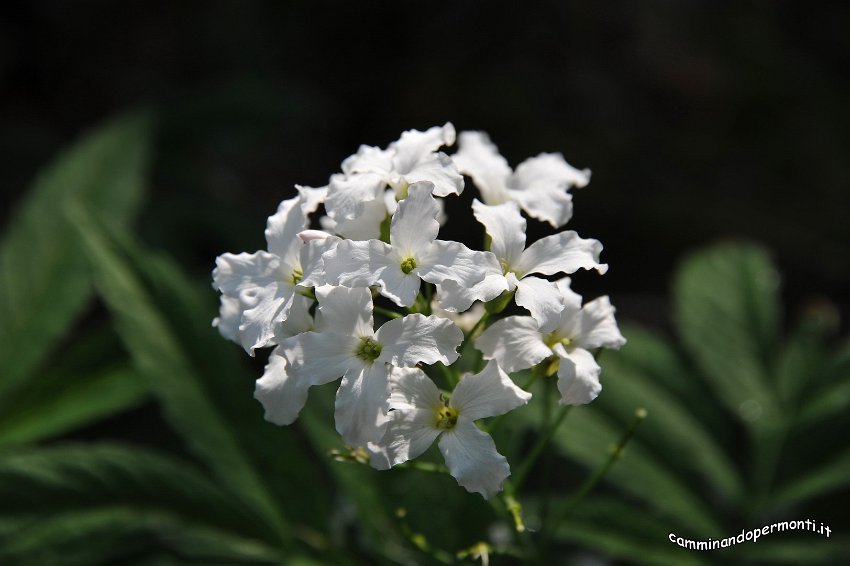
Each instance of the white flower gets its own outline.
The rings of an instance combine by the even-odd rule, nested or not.
[[[226,253],[216,258],[216,267],[213,271],[213,287],[222,292],[220,317],[213,321],[213,326],[218,326],[223,336],[239,343],[253,356],[255,349],[275,345],[275,327],[286,319],[294,297],[303,277],[304,265],[311,265],[316,258],[297,236],[309,223],[308,215],[317,208],[324,194],[324,190],[298,186],[299,196],[283,201],[275,214],[269,217],[265,233],[268,251],[234,254]]]
[[[379,237],[381,223],[388,213],[393,214],[392,201],[405,199],[409,185],[421,181],[432,182],[434,195],[442,197],[463,192],[463,180],[454,163],[446,154],[437,151],[441,146],[454,144],[456,131],[450,122],[441,127],[434,127],[424,132],[413,130],[405,131],[398,140],[390,144],[386,150],[364,145],[360,147],[357,153],[344,160],[342,164],[343,174],[332,175],[328,189],[328,197],[325,203],[329,218],[324,227],[346,237],[356,239],[375,239]]]
[[[316,316],[316,330],[302,333],[282,341],[278,351],[285,359],[287,379],[294,380],[290,390],[304,391],[311,386],[327,383],[343,376],[336,398],[335,417],[337,430],[350,446],[365,446],[368,442],[380,439],[386,426],[386,417],[389,393],[388,379],[393,367],[412,367],[420,363],[430,364],[440,361],[448,366],[458,358],[456,349],[463,340],[463,333],[448,320],[416,314],[388,321],[376,333],[373,329],[372,300],[369,289],[323,286],[314,290],[319,304]],[[291,398],[282,398],[277,401],[286,407],[280,411],[293,419],[307,395],[299,393]]]
[[[619,349],[626,341],[619,331],[614,316],[615,310],[606,295],[581,306],[581,297],[569,289],[569,283],[567,279],[557,282],[563,297],[564,307],[557,327],[552,332],[541,332],[534,319],[524,316],[511,316],[498,321],[485,331],[475,342],[475,346],[482,351],[486,359],[495,359],[506,371],[511,372],[531,367],[554,355],[558,363],[558,387],[561,394],[560,404],[578,405],[588,403],[596,398],[601,390],[599,379],[601,369],[589,350],[600,348]]]
[[[433,185],[427,181],[410,185],[407,198],[400,202],[390,226],[390,245],[378,240],[360,241],[344,240],[333,250],[324,255],[326,281],[346,286],[362,286],[379,285],[381,294],[391,299],[399,306],[408,307],[413,304],[419,292],[421,280],[440,285],[451,280],[465,289],[473,288],[488,270],[499,270],[498,262],[492,253],[474,251],[457,242],[437,240],[439,225],[436,218],[440,210],[432,193]]]
[[[490,362],[481,373],[464,377],[456,387],[450,399],[445,399],[434,384],[422,371],[415,369],[394,372],[391,379],[392,387],[390,421],[382,442],[369,446],[372,455],[371,464],[378,469],[385,469],[419,456],[440,436],[439,447],[450,473],[464,488],[488,498],[499,492],[504,481],[510,474],[510,467],[505,457],[498,453],[492,438],[477,427],[474,420],[503,414],[527,403],[531,395],[516,386],[495,362]]]
[[[461,132],[458,142],[458,151],[452,157],[459,170],[471,177],[478,188],[485,203],[491,205],[514,201],[533,218],[548,222],[555,228],[565,225],[572,215],[572,196],[566,191],[573,186],[581,188],[589,184],[590,170],[577,170],[566,162],[561,154],[545,153],[526,160],[513,171],[484,132]]]
[[[526,249],[526,222],[513,201],[494,206],[485,205],[476,199],[473,203],[473,210],[476,218],[484,227],[491,240],[491,250],[498,260],[498,267],[491,263],[481,265],[485,278],[474,287],[463,286],[449,282],[442,287],[443,300],[445,304],[459,311],[465,311],[477,297],[487,301],[496,297],[502,292],[516,290],[515,300],[517,304],[527,309],[543,331],[552,330],[559,322],[559,316],[564,307],[560,293],[554,283],[530,274],[552,275],[559,273],[570,274],[580,269],[595,269],[600,273],[607,271],[607,264],[599,264],[599,255],[602,249],[601,243],[593,239],[582,239],[573,231],[565,231],[539,239]]]

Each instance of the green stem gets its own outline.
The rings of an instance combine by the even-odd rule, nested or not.
[[[555,420],[547,426],[544,423],[544,433],[539,438],[519,467],[514,475],[513,482],[514,487],[517,491],[524,482],[528,475],[531,469],[550,442],[557,430],[566,418],[573,406],[566,405],[561,407]]]
[[[373,311],[380,314],[392,319],[395,318],[400,318],[403,316],[402,314],[383,307],[377,306],[373,306]]]
[[[448,469],[445,465],[431,462],[423,461],[411,460],[397,465],[393,468],[410,469],[431,473],[449,473]]]
[[[621,437],[617,445],[613,448],[609,457],[597,470],[591,477],[586,480],[570,503],[557,514],[550,523],[547,530],[550,534],[555,532],[559,523],[572,513],[582,501],[597,485],[609,471],[616,461],[622,457],[626,445],[632,437],[639,426],[647,416],[647,412],[645,408],[640,408],[635,411],[634,417],[630,424]]]

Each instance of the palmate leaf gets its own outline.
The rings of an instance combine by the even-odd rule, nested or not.
[[[150,145],[150,119],[145,113],[121,117],[92,133],[60,156],[39,175],[25,199],[19,206],[0,245],[0,399],[19,386],[53,348],[85,306],[92,293],[86,261],[78,234],[63,212],[68,203],[83,203],[97,214],[109,217],[120,223],[127,223],[137,210],[141,198]]]
[[[695,532],[712,532],[717,529],[717,521],[693,487],[677,474],[678,470],[669,468],[664,461],[654,458],[642,445],[638,437],[631,440],[622,457],[612,468],[606,477],[606,481],[613,483],[630,495],[669,517],[675,517]],[[609,447],[615,446],[627,424],[611,420],[590,407],[576,407],[570,414],[553,439],[553,447],[568,458],[580,462],[590,470],[598,469],[610,455]],[[539,424],[539,407],[530,404],[524,411],[516,413]]]
[[[243,540],[242,547],[272,554],[272,547],[259,541],[274,536],[264,518],[243,502],[236,491],[210,481],[200,470],[162,454],[110,444],[71,444],[31,449],[8,455],[0,461],[0,520],[5,526],[0,532],[0,558],[25,554],[27,560],[19,563],[52,563],[37,559],[46,553],[67,551],[66,545],[87,546],[93,563],[102,563],[110,546],[103,541],[124,540],[128,530],[147,529],[159,534],[158,549],[167,549],[171,542],[167,535],[173,534],[179,539],[186,537],[183,531],[198,532],[216,531],[225,540]],[[99,538],[89,538],[88,545],[83,545],[84,539],[96,533]],[[160,518],[151,523],[152,516]]]
[[[684,550],[670,543],[668,537],[669,533],[678,531],[680,525],[673,519],[648,513],[621,499],[595,496],[586,500],[579,509],[562,523],[553,535],[556,540],[565,541],[585,547],[597,547],[605,558],[625,560],[644,564],[672,566],[710,564],[710,560],[698,553]],[[553,515],[558,515],[565,504],[555,503],[549,512]]]
[[[606,352],[602,358],[604,389],[594,408],[617,417],[619,422],[628,422],[637,407],[644,407],[651,416],[641,426],[639,440],[657,461],[665,463],[671,472],[681,471],[700,476],[709,485],[715,497],[721,496],[727,501],[734,501],[740,498],[745,490],[743,481],[732,460],[723,448],[726,439],[718,434],[718,426],[703,422],[695,408],[708,406],[704,396],[700,405],[694,406],[688,395],[683,395],[679,388],[692,386],[695,390],[699,388],[697,378],[681,365],[671,362],[674,353],[661,341],[647,332],[624,325],[623,332],[628,340],[628,346],[617,352]],[[647,357],[647,352],[654,352],[656,356],[666,361],[660,365]]]
[[[685,346],[727,407],[736,415],[745,407],[755,407],[760,414],[758,419],[742,418],[748,426],[768,426],[779,417],[779,403],[769,375],[769,358],[776,343],[779,318],[778,277],[766,254],[759,247],[729,244],[692,254],[681,266],[674,280],[674,292],[676,323]]]
[[[292,531],[234,432],[228,425],[228,419],[215,404],[200,377],[180,347],[180,342],[166,316],[158,310],[149,293],[140,282],[128,260],[120,254],[107,229],[84,209],[77,207],[70,210],[78,227],[92,266],[95,284],[113,316],[116,327],[132,356],[138,371],[144,375],[163,406],[166,419],[182,437],[191,451],[209,465],[220,481],[238,493],[260,514],[279,542],[292,541]]]

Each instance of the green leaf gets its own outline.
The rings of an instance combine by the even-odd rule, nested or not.
[[[111,312],[117,328],[133,358],[139,372],[146,376],[154,393],[160,398],[167,420],[181,434],[191,451],[208,464],[221,481],[239,492],[259,512],[283,541],[291,541],[292,531],[276,506],[273,498],[228,423],[228,419],[212,401],[202,379],[180,348],[180,342],[166,315],[157,308],[126,258],[122,257],[114,242],[123,238],[120,233],[111,234],[84,209],[74,208],[72,213],[83,237],[94,273],[94,281]]]
[[[828,359],[821,371],[826,384],[822,388],[822,390],[806,396],[798,420],[800,425],[826,421],[844,413],[850,408],[850,345],[846,345],[834,355]]]
[[[138,448],[130,448],[112,444],[69,444],[40,448],[34,448],[7,455],[0,460],[0,517],[16,519],[24,524],[27,517],[40,520],[58,514],[96,508],[124,508],[131,510],[151,509],[171,513],[187,522],[219,528],[250,537],[272,537],[270,530],[273,526],[262,521],[264,517],[239,498],[238,492],[230,486],[212,483],[202,471],[167,456]]]
[[[779,316],[778,293],[778,276],[765,252],[755,246],[725,244],[694,254],[684,261],[675,278],[674,285],[675,314],[678,327],[685,345],[729,409],[740,416],[746,425],[755,426],[779,418],[778,401],[769,379],[769,360],[775,343]]]
[[[830,376],[826,371],[831,357],[830,340],[835,333],[838,323],[837,315],[827,305],[813,305],[808,308],[783,346],[776,365],[776,380],[778,389],[787,406],[805,405],[811,396],[811,392],[830,382]]]
[[[632,416],[636,407],[646,408],[650,416],[639,430],[641,444],[654,454],[655,460],[665,463],[670,470],[700,475],[711,486],[713,491],[728,501],[737,501],[744,492],[743,481],[729,456],[724,450],[722,441],[710,427],[695,416],[690,403],[681,399],[664,385],[675,381],[693,384],[694,378],[677,365],[662,365],[650,363],[645,358],[647,351],[659,352],[666,347],[664,343],[649,334],[625,327],[624,332],[629,344],[618,352],[606,352],[601,360],[604,391],[593,408],[614,414],[620,422],[627,422]],[[659,375],[658,369],[673,375]]]
[[[778,490],[773,499],[773,504],[778,506],[795,504],[826,494],[832,493],[850,485],[850,451],[845,451],[833,459],[827,464],[821,466],[816,469],[805,472],[802,477],[796,478],[786,486]]]
[[[662,519],[652,514],[653,520],[647,520],[647,510],[623,500],[604,497],[594,497],[587,500],[576,516],[564,521],[554,534],[555,539],[598,548],[606,557],[623,559],[631,563],[658,565],[700,565],[709,563],[707,558],[698,553],[685,550],[669,542],[668,536],[671,531],[676,532],[679,526],[674,518]],[[560,505],[556,503],[551,510],[553,514],[558,515]]]
[[[642,500],[651,507],[670,516],[680,517],[683,525],[687,525],[696,532],[712,532],[717,530],[717,523],[706,505],[679,474],[677,469],[667,469],[664,464],[656,459],[643,447],[640,430],[626,447],[622,457],[611,469],[603,481],[616,485],[625,492]],[[592,471],[603,465],[610,455],[610,448],[616,445],[626,425],[613,422],[591,407],[574,407],[566,423],[558,430],[553,440],[554,448],[569,458],[579,462]],[[533,404],[516,413],[529,420],[533,427],[538,427],[540,409]],[[647,420],[652,418],[651,412]]]
[[[147,385],[138,372],[126,366],[93,371],[81,374],[56,369],[45,375],[38,376],[39,388],[28,388],[25,395],[15,395],[11,407],[0,414],[0,448],[34,442],[77,429],[103,418],[137,406],[150,397]]]
[[[0,549],[0,562],[12,564],[85,564],[89,566],[119,564],[183,564],[187,563],[265,565],[280,564],[282,557],[273,549],[255,540],[214,528],[185,523],[181,518],[167,511],[159,510],[105,507],[92,509],[81,509],[45,517],[17,530],[14,537],[6,540]]]
[[[68,203],[83,203],[97,214],[125,224],[138,209],[148,160],[151,123],[146,114],[135,114],[118,119],[89,135],[56,159],[38,178],[12,218],[8,232],[0,244],[0,397],[19,386],[53,348],[82,310],[91,296],[91,288],[83,250],[77,232],[63,213]]]

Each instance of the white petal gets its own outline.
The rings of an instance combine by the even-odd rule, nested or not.
[[[380,238],[381,224],[387,217],[387,210],[382,198],[371,200],[363,202],[361,207],[356,211],[356,216],[346,219],[341,219],[332,226],[332,231],[340,236],[354,240],[367,240]]]
[[[557,344],[555,350],[560,358],[558,373],[558,388],[561,394],[560,403],[564,405],[580,405],[589,403],[595,399],[601,391],[602,387],[599,381],[599,376],[601,369],[590,352],[581,348],[577,348],[569,352],[565,352],[562,345]]]
[[[518,203],[521,208],[531,217],[548,223],[557,229],[567,223],[572,216],[573,210],[572,195],[555,186],[553,190],[509,190],[508,193],[510,198]]]
[[[310,230],[298,234],[303,239],[308,238],[301,250],[300,262],[302,267],[302,278],[298,284],[302,287],[318,287],[327,283],[324,268],[324,254],[334,250],[342,240],[336,236],[332,236],[322,231]]]
[[[506,182],[512,172],[506,160],[498,152],[496,147],[484,132],[467,132],[460,133],[458,141],[459,150],[452,157],[461,173],[469,175],[479,190],[485,203],[492,205],[499,204],[506,202],[507,198]]]
[[[297,261],[297,254],[303,242],[296,235],[308,227],[308,218],[301,206],[302,202],[298,196],[281,202],[276,213],[268,218],[265,234],[269,252],[280,257],[283,262],[289,265],[295,265]]]
[[[296,293],[293,295],[291,304],[286,319],[279,324],[275,330],[275,339],[278,344],[285,339],[314,329],[314,322],[309,310],[313,303],[312,299]]]
[[[471,287],[482,281],[485,275],[498,269],[498,261],[493,253],[471,250],[459,242],[451,241],[435,240],[428,249],[426,253],[420,254],[417,260],[420,264],[416,271],[422,279],[438,285],[447,280],[452,280],[464,286]]]
[[[463,377],[452,394],[450,404],[457,409],[459,414],[471,420],[501,415],[527,403],[531,399],[531,394],[516,386],[510,378],[499,366],[495,360],[491,360],[480,373]]]
[[[561,295],[562,301],[564,305],[580,309],[582,301],[582,297],[571,289],[571,279],[568,277],[563,277],[555,282]]]
[[[433,411],[443,404],[440,392],[434,383],[421,369],[414,367],[409,368],[401,367],[394,367],[390,379],[391,387],[390,408],[401,410],[427,409]]]
[[[265,252],[257,252],[253,254],[223,254],[216,259],[216,267],[213,272],[214,286],[225,295],[238,298],[241,315],[238,328],[239,342],[252,356],[255,349],[274,345],[275,326],[286,318],[294,288],[290,282],[292,275],[276,255]]]
[[[240,323],[243,309],[238,298],[222,294],[219,312],[219,316],[214,319],[212,325],[217,328],[223,337],[236,343],[240,343],[238,328]]]
[[[368,447],[372,457],[370,462],[373,467],[383,469],[419,456],[431,445],[440,432],[435,426],[435,410],[443,404],[439,392],[433,381],[417,368],[394,368],[391,375],[391,393],[389,403],[390,411],[388,415],[390,419],[385,435],[381,441]]]
[[[284,355],[288,362],[288,372],[296,379],[317,385],[327,383],[336,379],[352,369],[359,369],[363,364],[354,354],[359,342],[359,338],[352,336],[327,332],[305,332],[288,339],[280,344],[278,351]]]
[[[516,268],[522,274],[537,273],[548,275],[559,273],[571,274],[580,269],[596,269],[600,274],[607,272],[607,264],[599,264],[599,255],[602,249],[602,244],[596,239],[582,239],[573,231],[564,231],[536,241],[523,252]]]
[[[413,314],[391,320],[384,324],[375,334],[375,340],[383,346],[379,360],[391,363],[396,366],[412,367],[419,363],[431,364],[440,361],[447,365],[453,363],[458,357],[456,349],[463,340],[463,333],[451,321],[434,316],[426,316],[419,314]]]
[[[518,281],[515,299],[517,304],[527,309],[538,323],[540,332],[550,332],[557,328],[561,319],[560,314],[564,308],[562,294],[555,283],[537,277],[529,276]]]
[[[464,183],[463,178],[457,169],[455,164],[448,155],[438,152],[421,161],[414,167],[404,174],[404,179],[409,183],[427,181],[433,184],[433,195],[440,197],[444,197],[450,194],[459,194],[463,191]]]
[[[335,248],[323,255],[325,278],[328,283],[350,286],[368,286],[376,284],[381,277],[384,270],[394,265],[400,271],[400,264],[393,254],[393,250],[389,245],[377,240],[359,241],[343,240]]]
[[[357,370],[351,369],[344,375],[336,395],[335,410],[336,429],[348,445],[354,447],[366,446],[369,442],[377,442],[383,437],[388,421],[387,415],[389,392],[389,375],[391,368],[385,364],[376,362],[365,366]]]
[[[426,250],[436,238],[440,227],[436,219],[439,209],[432,194],[433,184],[423,182],[414,184],[409,187],[407,198],[400,202],[396,211],[392,218],[390,230],[390,242],[393,247],[402,258],[417,256],[419,252]]]
[[[374,173],[358,173],[347,176],[343,175],[333,175],[328,186],[327,196],[325,202],[325,207],[329,216],[338,222],[359,217],[363,214],[362,210],[364,203],[377,199],[382,195],[385,182],[382,176]]]
[[[510,474],[510,467],[505,457],[498,453],[491,437],[482,431],[470,420],[460,416],[454,429],[442,433],[438,444],[451,474],[467,491],[480,493],[486,500],[501,491],[503,482]]]
[[[441,127],[432,127],[425,131],[409,130],[402,133],[400,139],[390,144],[387,150],[393,153],[393,168],[402,174],[409,172],[418,164],[427,159],[442,146],[454,144],[456,135],[454,127],[450,122]]]
[[[345,159],[342,163],[341,168],[344,174],[349,175],[356,173],[378,173],[383,175],[388,171],[392,169],[392,160],[393,152],[381,149],[373,146],[361,145],[358,149],[357,153]]]
[[[256,303],[254,307],[243,311],[239,327],[240,343],[247,352],[253,356],[255,349],[267,347],[276,344],[275,335],[277,326],[286,319],[294,296],[294,288],[290,286],[281,284],[261,289],[254,297]],[[247,293],[243,291],[240,295],[240,300],[245,303],[242,299]]]
[[[315,289],[315,291],[319,306],[317,310],[317,325],[321,330],[355,337],[372,336],[374,332],[373,327],[373,306],[371,294],[368,288],[354,288],[323,286]]]
[[[400,262],[396,261],[381,272],[381,277],[377,282],[380,286],[380,293],[393,301],[398,305],[404,307],[409,307],[413,305],[419,292],[421,281],[417,271],[415,270],[405,274],[400,267]]]
[[[560,153],[541,153],[540,155],[527,159],[517,167],[510,184],[511,188],[526,190],[534,190],[540,187],[555,185],[561,186],[564,190],[573,187],[582,188],[589,184],[591,173],[589,169],[579,170],[568,164]]]
[[[581,332],[576,338],[577,343],[583,348],[592,349],[601,347],[614,349],[618,349],[627,342],[618,329],[615,317],[615,309],[606,295],[585,304],[581,311]]]
[[[492,300],[508,289],[507,281],[498,267],[494,270],[485,265],[485,279],[469,288],[450,279],[444,280],[439,286],[438,298],[440,307],[449,311],[462,312],[468,309],[477,300],[485,302]]]
[[[491,237],[491,245],[490,250],[496,255],[499,260],[509,267],[518,262],[525,247],[526,235],[526,222],[515,203],[511,202],[493,206],[486,205],[475,199],[473,203],[474,217],[485,227],[486,233]]]
[[[289,274],[276,255],[263,251],[259,251],[251,254],[245,252],[238,254],[225,253],[216,258],[216,266],[213,272],[213,287],[228,295],[237,296],[242,291],[269,286],[285,280]]]
[[[309,387],[313,384],[307,379],[297,379],[287,372],[287,361],[277,347],[271,354],[263,375],[256,383],[254,396],[263,406],[265,410],[264,419],[278,425],[288,425],[295,421],[300,411],[306,403]]]
[[[485,359],[495,359],[505,371],[511,372],[531,367],[542,361],[552,354],[550,348],[546,346],[538,329],[537,323],[533,318],[524,316],[511,316],[500,320],[491,326],[475,341],[475,345],[484,355]]]
[[[518,200],[530,216],[548,222],[555,227],[563,226],[572,216],[572,198],[567,192],[572,186],[583,187],[589,183],[591,173],[588,169],[578,170],[569,165],[560,154],[540,154],[539,156],[528,159],[519,165],[507,183],[512,196]]]
[[[328,187],[313,188],[313,187],[299,185],[295,185],[300,197],[302,211],[306,215],[312,214],[318,209],[319,205],[323,203],[327,197]]]

